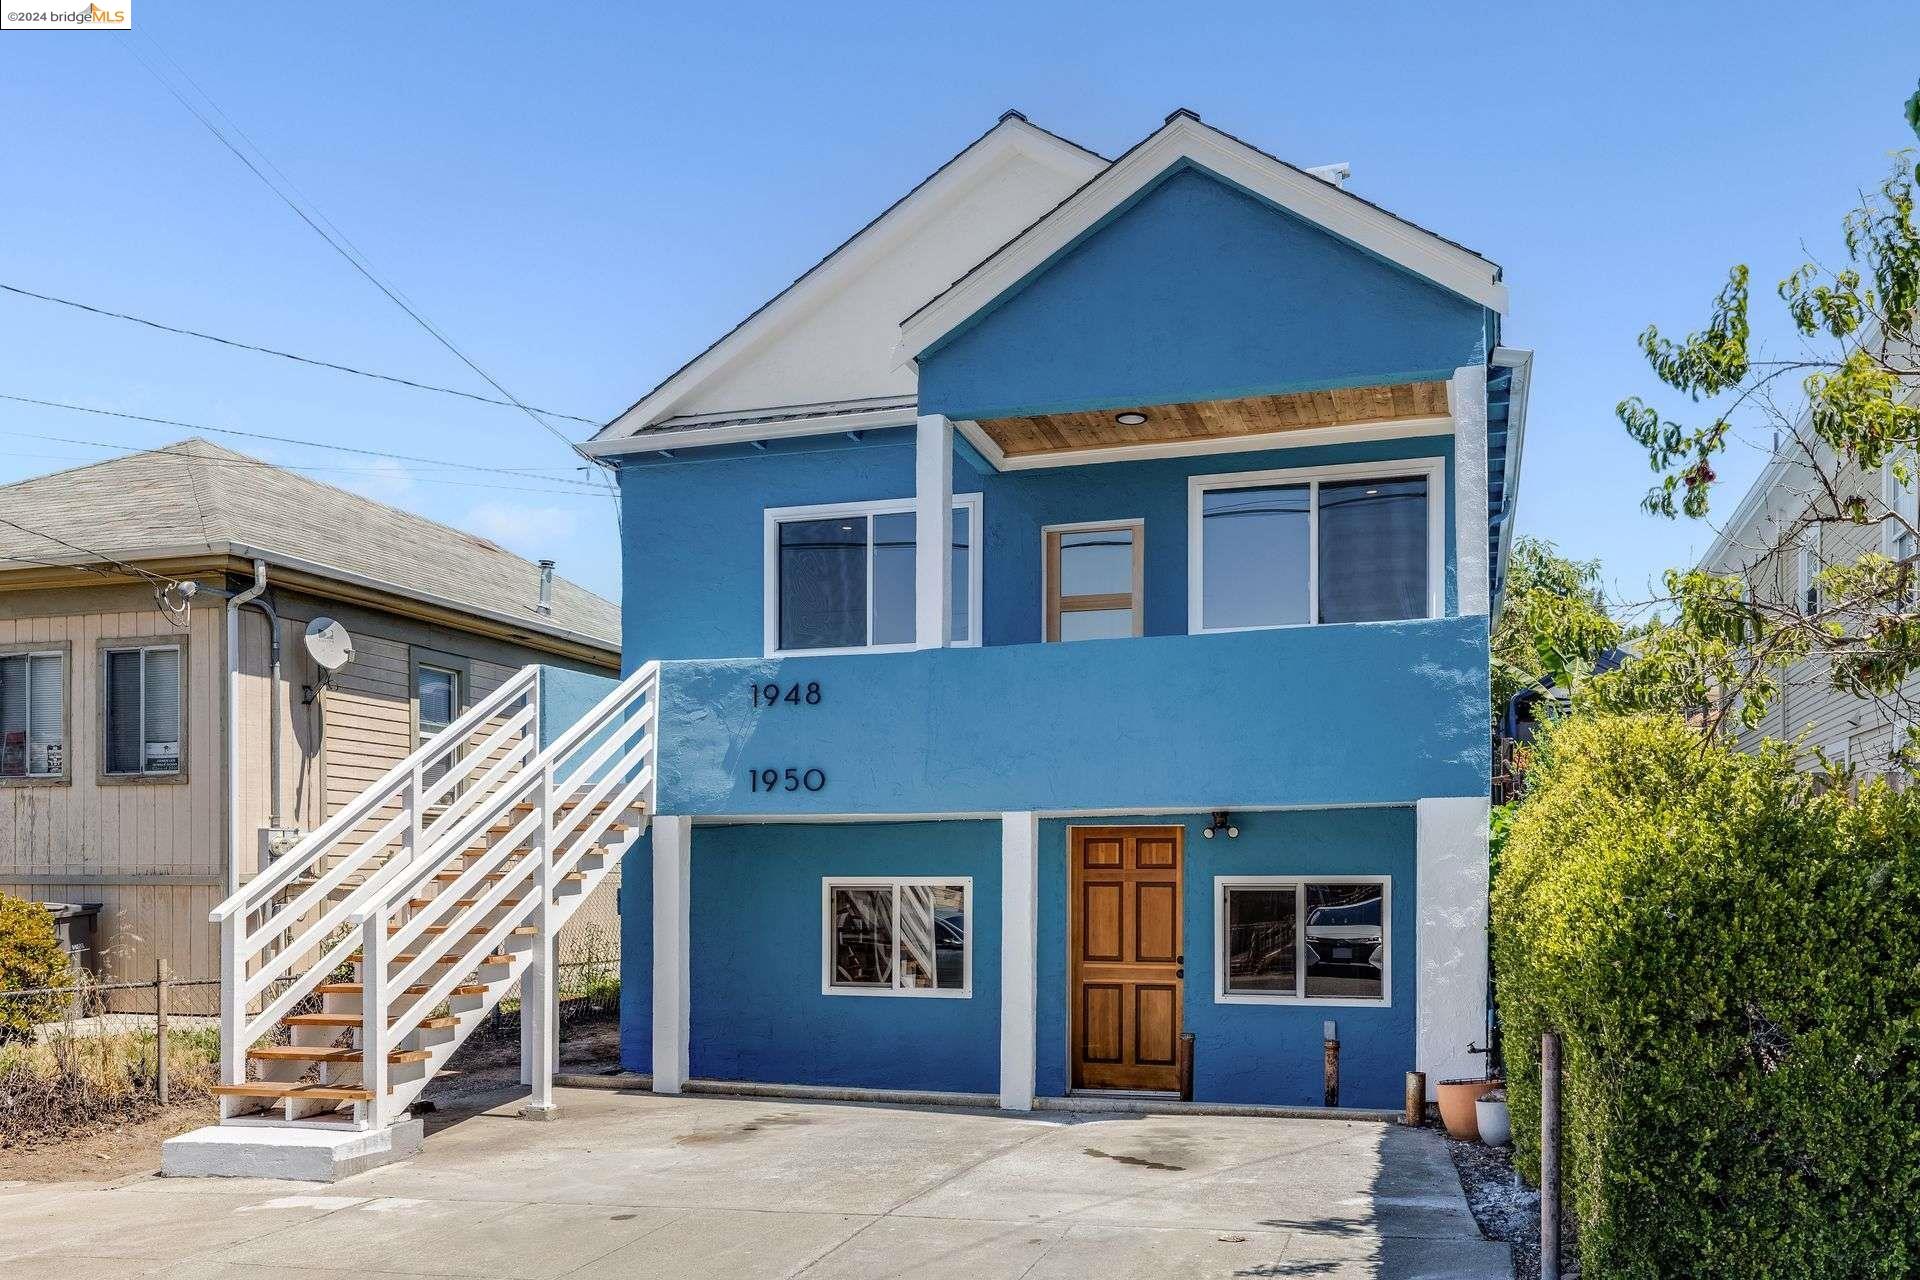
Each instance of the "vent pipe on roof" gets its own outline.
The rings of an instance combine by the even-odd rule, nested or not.
[[[552,611],[552,589],[555,561],[551,559],[541,559],[539,563],[540,572],[538,600],[535,611],[544,616],[550,616]]]

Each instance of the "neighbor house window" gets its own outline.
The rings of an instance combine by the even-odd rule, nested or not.
[[[971,987],[971,879],[962,878],[856,878],[823,880],[823,990],[829,994],[966,996]]]
[[[916,516],[911,499],[841,506],[777,509],[766,512],[765,649],[768,655],[910,649],[916,638]],[[980,505],[978,494],[957,498],[952,515],[950,642],[959,645],[978,645],[981,568],[977,552]]]
[[[183,677],[182,650],[179,645],[156,645],[130,648],[109,648],[104,651],[103,705],[105,773],[110,776],[167,776],[182,772]]]
[[[1134,521],[1056,526],[1042,530],[1045,573],[1046,641],[1139,637],[1143,630],[1143,521]]]
[[[1344,1004],[1385,1004],[1389,1002],[1389,881],[1383,877],[1252,877],[1216,880],[1217,1001],[1231,1003],[1313,1001]]]
[[[1818,554],[1819,544],[1818,528],[1814,527],[1803,535],[1796,549],[1796,605],[1804,615],[1812,616],[1821,610],[1821,594],[1818,578],[1820,570]]]
[[[424,746],[445,730],[460,713],[460,672],[422,663],[416,665],[414,676],[420,746]],[[449,754],[438,759],[423,772],[424,782],[434,782],[445,776],[451,765],[453,757]]]
[[[65,655],[58,651],[8,654],[0,657],[0,778],[57,778],[65,775]]]
[[[1190,482],[1190,631],[1202,632],[1326,623],[1401,620],[1436,616],[1441,612],[1444,536],[1443,462],[1435,459],[1392,464],[1194,477]]]
[[[1890,516],[1883,521],[1883,553],[1896,561],[1911,559],[1920,547],[1916,542],[1915,530],[1920,530],[1920,473],[1920,458],[1910,451],[1902,451],[1883,462],[1884,501]]]

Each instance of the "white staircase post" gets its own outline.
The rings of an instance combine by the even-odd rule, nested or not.
[[[680,1094],[690,1072],[690,817],[655,816],[652,821],[653,916],[652,1088],[655,1093]]]
[[[246,1020],[246,1000],[244,990],[246,967],[240,956],[241,942],[247,919],[245,912],[233,912],[220,921],[221,965],[220,1084],[237,1085],[244,1082],[246,1071],[244,1032]]]
[[[388,1119],[388,1047],[386,1031],[388,994],[388,907],[384,902],[375,901],[363,926],[361,949],[362,1018],[359,1038],[362,1061],[362,1084],[372,1095],[367,1103],[366,1128],[383,1129]]]
[[[534,856],[539,860],[533,877],[538,900],[532,919],[537,931],[533,940],[532,954],[522,985],[521,1028],[523,1063],[530,1087],[529,1100],[519,1114],[528,1119],[553,1119],[558,1112],[552,1094],[557,1046],[557,990],[553,920],[556,893],[553,804],[554,772],[552,764],[544,766],[531,798],[539,817]]]

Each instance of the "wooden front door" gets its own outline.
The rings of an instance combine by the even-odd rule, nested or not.
[[[1182,874],[1183,848],[1181,827],[1074,828],[1070,842],[1070,928],[1073,1085],[1080,1088],[1173,1091],[1179,1088],[1178,1059],[1183,982]]]

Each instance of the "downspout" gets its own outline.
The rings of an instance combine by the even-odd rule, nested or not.
[[[254,559],[254,584],[231,599],[227,615],[228,701],[229,849],[227,876],[229,894],[239,887],[239,870],[243,856],[238,778],[240,749],[239,684],[239,610],[249,604],[261,610],[270,623],[270,826],[281,825],[281,730],[279,708],[281,673],[281,644],[276,609],[264,595],[267,584],[267,568],[264,559]]]

